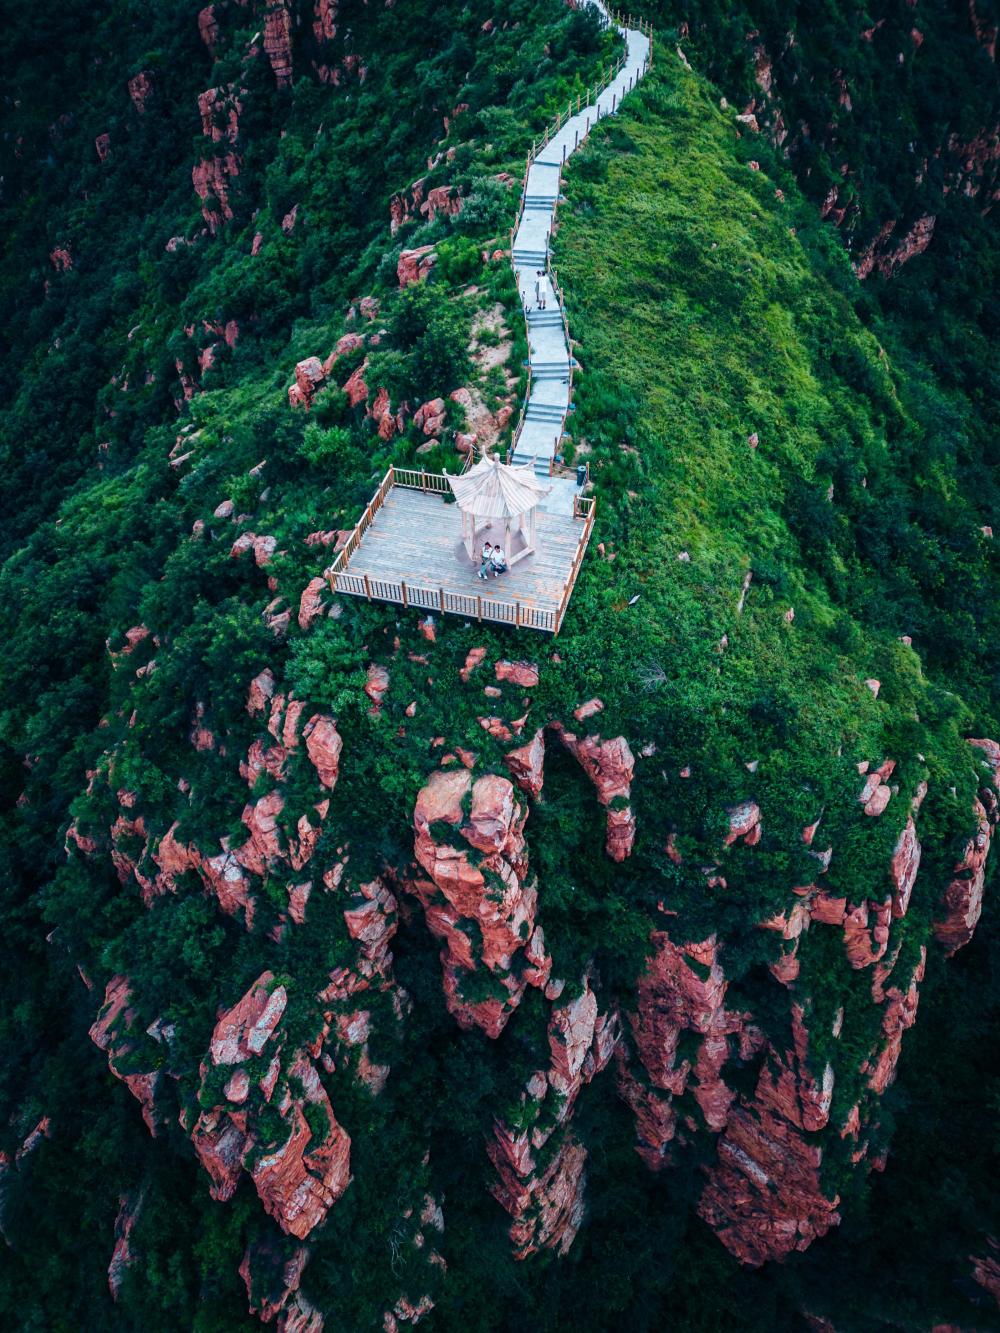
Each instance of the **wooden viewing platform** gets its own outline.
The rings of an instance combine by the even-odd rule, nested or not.
[[[592,530],[596,500],[573,495],[572,512],[537,510],[537,549],[500,576],[484,582],[477,577],[479,561],[471,561],[462,542],[460,509],[452,500],[447,475],[390,467],[346,544],[325,573],[334,592],[481,620],[486,620],[558,634]],[[502,531],[482,530],[478,543],[502,541]]]

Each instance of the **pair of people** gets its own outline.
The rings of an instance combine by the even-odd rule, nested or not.
[[[535,293],[536,305],[539,310],[546,310],[546,296],[542,281],[545,277],[545,270],[538,270],[536,274]]]
[[[494,545],[486,541],[481,552],[481,563],[477,577],[486,582],[491,572],[494,578],[507,571],[507,564],[503,548],[498,544]]]

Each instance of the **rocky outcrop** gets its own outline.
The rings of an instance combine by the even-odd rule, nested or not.
[[[436,398],[421,405],[414,414],[413,421],[416,428],[422,431],[425,436],[438,436],[444,427],[446,414],[446,406],[443,398]]]
[[[210,1177],[213,1197],[226,1200],[235,1192],[242,1169],[248,1172],[265,1209],[285,1232],[303,1240],[324,1218],[350,1182],[350,1139],[336,1120],[329,1098],[307,1053],[298,1050],[285,1060],[281,1024],[288,996],[270,972],[264,972],[234,1007],[219,1017],[210,1045],[208,1062],[202,1066],[202,1109],[191,1131],[195,1151]],[[225,1070],[222,1085],[213,1070]]]
[[[497,1119],[486,1150],[498,1174],[490,1190],[513,1219],[510,1232],[516,1258],[522,1259],[544,1247],[565,1255],[575,1238],[584,1214],[584,1168],[587,1152],[567,1128],[580,1090],[608,1065],[620,1036],[617,1014],[600,1012],[597,1000],[586,979],[576,998],[552,1008],[548,1024],[549,1066],[534,1073],[521,1093],[516,1127]]]
[[[527,984],[545,985],[544,963],[519,974],[512,966],[516,955],[527,958],[535,935],[536,887],[529,879],[523,832],[527,811],[515,798],[513,783],[493,774],[474,780],[466,769],[436,771],[418,795],[414,815],[416,860],[430,878],[413,880],[407,887],[422,903],[429,930],[441,940],[447,1006],[462,1027],[478,1026],[491,1037],[497,1037],[520,1002]]]
[[[606,851],[613,860],[621,862],[630,855],[635,838],[635,817],[629,802],[635,760],[627,741],[622,736],[601,740],[599,735],[577,736],[559,723],[553,723],[552,729],[562,743],[574,756],[594,784],[599,802],[607,808]]]
[[[238,155],[231,151],[220,156],[215,156],[199,161],[192,169],[192,181],[195,192],[202,201],[202,214],[211,235],[215,235],[223,223],[234,216],[229,196],[230,181],[239,175],[240,161]]]
[[[317,619],[321,616],[323,607],[323,597],[328,585],[324,577],[316,576],[310,580],[301,594],[297,618],[297,622],[301,630],[308,630]]]
[[[437,262],[437,256],[432,244],[415,249],[403,250],[397,264],[397,272],[398,286],[402,288],[425,279]]]
[[[922,947],[919,962],[913,973],[905,993],[895,986],[887,988],[882,1020],[882,1034],[885,1042],[862,1068],[862,1072],[868,1073],[868,1086],[876,1095],[881,1096],[894,1079],[901,1051],[904,1032],[912,1026],[916,1019],[920,984],[923,980],[926,957],[926,949]]]
[[[343,742],[336,728],[335,720],[328,715],[314,714],[308,721],[302,731],[308,756],[316,770],[320,782],[326,788],[332,790],[336,784],[339,773],[339,765]]]
[[[985,869],[996,811],[994,803],[992,820],[981,800],[977,798],[973,803],[973,814],[976,824],[975,831],[966,843],[961,857],[954,866],[954,876],[946,888],[941,903],[943,913],[935,923],[934,934],[949,957],[971,940],[981,915],[985,880]]]
[[[936,220],[935,215],[924,215],[915,221],[901,240],[893,244],[891,239],[896,226],[896,220],[888,221],[854,262],[854,268],[859,280],[865,280],[876,269],[887,280],[897,269],[927,248],[932,239]]]
[[[151,72],[144,69],[129,79],[128,84],[129,95],[136,110],[140,115],[144,114],[147,108],[147,103],[153,91],[153,82]]]
[[[326,373],[323,364],[318,357],[312,356],[297,363],[295,369],[295,383],[289,387],[287,392],[289,405],[293,407],[302,406],[308,411],[317,390],[325,383]]]
[[[119,1200],[119,1207],[114,1226],[114,1247],[108,1267],[108,1285],[113,1300],[117,1302],[122,1284],[128,1269],[135,1263],[136,1257],[132,1249],[131,1235],[143,1203],[143,1195],[122,1195]]]
[[[125,976],[116,973],[107,984],[102,1008],[89,1031],[90,1038],[107,1056],[110,1071],[123,1082],[142,1107],[142,1117],[151,1135],[155,1137],[160,1119],[156,1099],[160,1078],[155,1055],[149,1057],[147,1049],[152,1044],[144,1040],[142,1031],[134,1031],[138,1014],[130,1004],[130,983]],[[151,1027],[147,1032],[150,1036],[155,1029]]]
[[[828,1065],[819,1081],[807,1065],[808,1036],[800,1007],[792,1003],[792,1047],[780,1050],[769,1044],[753,1098],[736,1102],[717,1145],[717,1161],[706,1170],[707,1180],[697,1210],[731,1252],[744,1264],[755,1266],[805,1248],[839,1222],[838,1197],[827,1197],[819,1175],[823,1148],[811,1137],[828,1122],[833,1090],[833,1069]]]
[[[208,49],[209,53],[214,55],[215,48],[219,35],[219,26],[215,4],[209,4],[198,13],[198,22],[199,34]]]
[[[251,1242],[246,1248],[238,1271],[246,1288],[249,1312],[258,1315],[262,1323],[270,1323],[278,1316],[294,1307],[296,1296],[308,1258],[308,1249],[302,1245],[291,1245],[269,1236]]]
[[[731,1056],[745,1060],[754,1054],[762,1038],[742,1014],[726,1010],[725,1003],[727,985],[718,956],[718,946],[714,936],[701,943],[674,944],[665,931],[656,931],[651,938],[652,952],[638,984],[637,1008],[629,1017],[633,1045],[642,1073],[630,1067],[625,1059],[619,1061],[620,1093],[636,1114],[640,1155],[651,1169],[659,1170],[667,1159],[668,1146],[677,1130],[673,1099],[690,1090],[708,1127],[716,1132],[724,1127],[735,1095],[722,1078],[722,1069]],[[683,1033],[693,1034],[698,1038],[695,1059],[678,1057]]]
[[[289,88],[292,82],[292,20],[287,0],[271,0],[265,13],[263,42],[264,50],[275,76],[278,88]]]
[[[421,178],[412,183],[407,189],[396,193],[391,197],[389,206],[391,234],[395,235],[402,224],[419,218],[428,221],[439,215],[447,217],[459,214],[464,201],[456,187],[440,186],[427,189],[425,180]]]

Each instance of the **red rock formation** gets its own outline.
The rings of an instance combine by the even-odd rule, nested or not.
[[[922,947],[919,961],[905,993],[892,986],[885,993],[887,998],[882,1021],[882,1033],[886,1041],[862,1067],[862,1072],[869,1073],[868,1086],[880,1097],[894,1079],[901,1050],[903,1033],[915,1023],[919,996],[919,986],[923,979],[926,959],[926,949]]]
[[[638,985],[637,1011],[629,1016],[636,1053],[646,1075],[641,1082],[622,1060],[619,1064],[619,1091],[637,1115],[640,1156],[653,1171],[661,1168],[676,1125],[671,1099],[686,1091],[694,1078],[692,1092],[710,1129],[723,1129],[734,1095],[720,1074],[730,1054],[749,1055],[760,1037],[746,1028],[745,1016],[725,1009],[726,984],[714,936],[699,944],[673,945],[666,932],[658,931],[651,936],[653,951]],[[695,1064],[678,1058],[679,1041],[684,1031],[696,1033],[700,1037]]]
[[[247,1291],[249,1313],[258,1315],[263,1323],[268,1323],[288,1308],[300,1286],[302,1276],[308,1257],[306,1246],[296,1245],[289,1251],[269,1237],[248,1244],[238,1271]]]
[[[389,687],[390,679],[388,671],[382,666],[377,664],[371,664],[368,669],[366,684],[364,688],[365,694],[371,699],[373,706],[373,711],[377,711],[381,706],[385,695]]]
[[[153,90],[153,84],[151,75],[149,71],[143,70],[128,80],[128,91],[133,104],[140,115],[145,113],[147,101]]]
[[[397,276],[399,287],[403,288],[411,284],[424,280],[437,262],[437,256],[432,245],[427,245],[420,248],[402,251],[397,264]]]
[[[486,649],[477,647],[468,652],[464,666],[460,670],[459,674],[463,683],[467,683],[471,672],[477,668],[486,657]]]
[[[307,631],[322,614],[322,608],[323,596],[327,588],[327,582],[323,577],[317,576],[309,581],[301,595],[297,619],[300,629]]]
[[[985,866],[990,846],[992,821],[979,798],[973,801],[973,812],[977,825],[975,833],[967,842],[962,856],[955,866],[954,877],[946,888],[942,900],[944,915],[934,923],[934,935],[944,948],[946,956],[951,956],[971,940],[981,913],[985,878]]]
[[[354,408],[367,401],[369,394],[368,387],[364,377],[368,366],[368,361],[366,357],[361,365],[353,372],[343,386],[343,392],[347,395],[350,406]]]
[[[916,220],[901,241],[894,246],[888,242],[896,226],[896,220],[892,219],[884,225],[854,263],[855,272],[860,280],[865,280],[876,268],[884,278],[890,278],[897,269],[927,248],[932,238],[936,219],[934,215],[925,215]]]
[[[884,956],[888,945],[893,900],[888,896],[881,904],[866,900],[856,907],[848,907],[844,920],[844,935],[846,952],[851,966],[856,969],[870,966]]]
[[[116,973],[107,984],[103,1005],[89,1032],[92,1041],[107,1054],[110,1071],[123,1082],[142,1107],[143,1119],[151,1135],[155,1137],[159,1118],[155,1101],[160,1077],[158,1071],[122,1073],[117,1064],[134,1053],[137,1035],[131,1031],[137,1013],[129,1006],[130,984],[126,977]]]
[[[740,1101],[731,1111],[717,1146],[717,1162],[706,1171],[707,1179],[697,1211],[739,1261],[752,1267],[803,1249],[839,1222],[838,1197],[827,1198],[820,1179],[821,1147],[807,1135],[827,1124],[833,1085],[833,1070],[828,1066],[821,1083],[816,1082],[805,1063],[807,1038],[799,1010],[792,1006],[794,1049],[781,1053],[770,1045],[751,1101]]]
[[[322,1220],[350,1183],[350,1139],[336,1120],[328,1097],[313,1066],[304,1052],[297,1052],[282,1076],[280,1022],[288,999],[283,986],[273,986],[273,975],[265,971],[236,1006],[219,1017],[209,1051],[212,1066],[234,1066],[262,1056],[267,1046],[271,1057],[265,1074],[257,1083],[236,1068],[225,1085],[224,1095],[237,1103],[239,1109],[231,1109],[231,1103],[202,1111],[191,1133],[196,1153],[212,1179],[211,1192],[218,1199],[231,1198],[244,1165],[249,1172],[265,1209],[285,1232],[303,1240]],[[275,1139],[268,1139],[256,1113],[261,1104],[268,1103],[278,1112],[281,1127]],[[313,1130],[317,1114],[322,1122],[322,1132]],[[315,1109],[308,1119],[304,1111],[307,1105]]]
[[[586,980],[578,997],[552,1010],[548,1027],[550,1059],[548,1070],[533,1073],[520,1097],[519,1129],[497,1120],[486,1150],[498,1174],[490,1190],[514,1220],[510,1232],[516,1258],[522,1259],[540,1248],[552,1248],[564,1254],[572,1243],[583,1215],[583,1169],[586,1153],[565,1130],[581,1087],[607,1066],[619,1040],[620,1030],[616,1014],[599,1013],[597,999]],[[556,1132],[562,1139],[542,1170],[536,1157]]]
[[[337,0],[315,0],[314,11],[313,33],[317,43],[332,41],[336,34],[335,20],[337,11]]]
[[[335,719],[327,715],[315,714],[310,717],[302,732],[308,756],[316,770],[318,778],[324,787],[332,790],[336,784],[339,772],[339,764],[343,741],[336,729]]]
[[[581,1225],[585,1209],[583,1195],[586,1148],[568,1133],[542,1174],[532,1178],[532,1188],[520,1196],[510,1196],[510,1210],[516,1216],[510,1232],[516,1258],[522,1259],[542,1248],[554,1249],[560,1256],[567,1253]]]
[[[211,235],[215,235],[223,222],[233,218],[233,211],[229,198],[229,181],[239,175],[240,159],[233,151],[223,155],[201,160],[192,168],[192,182],[196,193],[202,201],[202,214]]]
[[[864,784],[858,798],[864,809],[865,814],[874,817],[880,816],[887,806],[893,791],[886,781],[895,769],[895,761],[890,759],[885,761],[878,768],[868,773]]]
[[[273,1034],[283,1015],[287,1002],[287,993],[284,986],[273,986],[274,974],[265,970],[238,1004],[218,1018],[210,1046],[210,1055],[214,1065],[226,1065],[239,1063],[261,1054],[264,1046]]]
[[[986,1236],[988,1252],[981,1256],[969,1256],[972,1279],[991,1296],[998,1306],[1000,1306],[1000,1245],[995,1237]]]
[[[108,1269],[108,1285],[113,1300],[117,1302],[121,1287],[127,1270],[136,1261],[131,1246],[131,1234],[142,1206],[143,1195],[136,1196],[120,1196],[119,1201],[119,1208],[114,1227],[114,1246]]]
[[[510,751],[504,756],[504,760],[518,786],[524,791],[537,799],[541,794],[544,777],[543,771],[544,757],[544,728],[540,728],[528,744]]]
[[[446,1004],[462,1027],[479,1026],[491,1036],[497,1036],[522,998],[527,981],[511,972],[512,960],[532,939],[537,896],[534,885],[525,883],[527,869],[522,832],[527,812],[515,799],[513,785],[506,779],[490,775],[474,781],[465,768],[435,772],[419,794],[414,813],[416,859],[430,877],[430,882],[418,880],[407,886],[421,900],[430,931],[443,941],[442,958]],[[488,1000],[470,1003],[461,996],[462,980],[481,967],[494,979],[494,993]],[[461,926],[463,921],[477,924],[481,938],[479,953],[474,956],[472,942]],[[440,827],[451,824],[457,840],[455,845],[441,840]],[[482,854],[473,864],[462,842]],[[472,794],[469,816],[463,814],[463,802]]]
[[[903,917],[907,910],[920,863],[921,855],[921,846],[917,836],[915,822],[911,814],[896,843],[890,867],[890,877],[893,883],[892,916],[897,919]]]
[[[222,87],[212,87],[199,95],[198,106],[201,119],[202,134],[216,143],[225,142],[234,146],[239,136],[239,117],[242,112],[242,104],[232,84]]]
[[[329,1099],[312,1064],[300,1053],[288,1073],[299,1080],[305,1090],[302,1099],[294,1098],[283,1119],[290,1132],[284,1143],[258,1157],[252,1166],[251,1175],[264,1208],[286,1232],[303,1239],[325,1218],[329,1209],[342,1195],[350,1182],[350,1138],[335,1119]],[[316,1141],[302,1109],[307,1103],[325,1115],[326,1128],[322,1138]]]
[[[635,839],[635,818],[629,800],[635,760],[625,738],[620,736],[603,741],[597,734],[579,738],[558,723],[553,723],[552,729],[566,748],[572,753],[594,784],[599,802],[608,808],[607,821],[606,850],[613,860],[620,862],[630,854]]]
[[[422,430],[425,436],[434,436],[439,435],[444,425],[446,412],[445,403],[442,398],[436,398],[421,405],[414,414],[414,424],[418,430]]]
[[[279,88],[291,87],[292,80],[291,15],[289,11],[287,0],[271,0],[265,13],[264,26],[264,49],[273,71]]]
[[[219,33],[219,24],[215,12],[216,5],[210,4],[199,12],[198,17],[199,34],[211,54],[214,54],[215,47]]]
[[[495,666],[495,672],[497,681],[507,681],[526,689],[535,688],[539,682],[539,670],[536,664],[525,661],[512,662],[500,659]]]
[[[274,693],[275,685],[275,678],[270,668],[266,668],[252,680],[249,690],[247,704],[247,710],[253,717],[266,711],[267,705]]]

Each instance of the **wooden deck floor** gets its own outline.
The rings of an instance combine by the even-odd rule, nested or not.
[[[360,595],[360,582],[367,576],[372,595],[381,600],[401,600],[396,585],[406,583],[412,604],[432,608],[436,604],[421,597],[418,589],[442,589],[447,598],[444,609],[469,615],[466,599],[481,597],[484,603],[516,603],[531,614],[521,616],[521,622],[549,628],[540,622],[557,614],[571,572],[584,525],[581,519],[543,512],[537,513],[536,552],[523,558],[505,574],[485,582],[477,578],[478,562],[470,562],[461,539],[459,508],[438,496],[397,486],[390,490],[344,572],[351,577],[338,580],[338,589]],[[479,536],[477,550],[484,541],[500,542],[503,532],[485,531]],[[484,614],[491,619],[506,619],[484,608]]]

